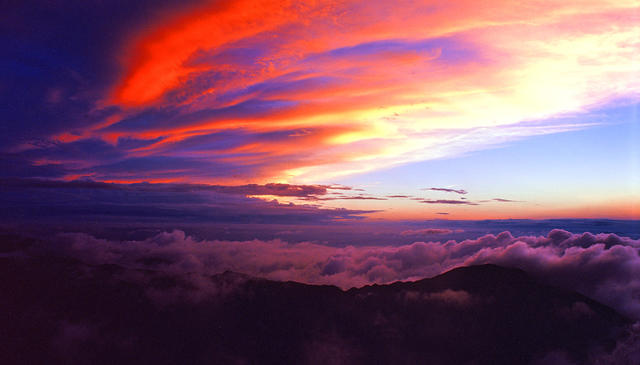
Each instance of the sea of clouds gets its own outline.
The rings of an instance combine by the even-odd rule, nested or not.
[[[54,255],[74,258],[89,264],[116,264],[126,268],[150,270],[172,274],[213,275],[227,270],[274,280],[288,280],[314,284],[332,284],[345,289],[369,284],[422,279],[434,276],[458,266],[491,263],[509,267],[517,267],[548,283],[577,291],[612,307],[631,318],[640,319],[640,241],[612,234],[572,233],[559,229],[555,229],[543,236],[514,236],[506,231],[496,235],[488,234],[475,239],[440,241],[419,241],[404,245],[388,246],[357,246],[334,247],[312,242],[287,242],[281,239],[236,241],[196,239],[179,230],[167,231],[142,240],[117,240],[98,238],[86,233],[60,233],[29,248],[26,253],[30,255]]]

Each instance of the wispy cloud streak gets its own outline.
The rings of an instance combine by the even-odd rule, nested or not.
[[[467,192],[467,191],[463,189],[458,189],[444,188],[440,188],[433,187],[429,188],[421,189],[424,190],[436,191],[449,192],[463,195],[468,193]]]

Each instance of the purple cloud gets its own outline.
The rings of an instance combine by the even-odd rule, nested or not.
[[[324,195],[330,190],[336,189],[341,190],[351,190],[350,187],[342,186],[318,185],[299,185],[279,183],[235,185],[218,185],[175,183],[142,183],[122,184],[98,182],[90,180],[74,180],[70,181],[37,179],[13,178],[0,179],[0,186],[6,186],[16,188],[76,188],[99,189],[114,189],[134,191],[181,192],[187,192],[208,191],[226,194],[245,195],[266,195],[296,197],[302,197]],[[358,195],[360,196],[345,197],[341,199],[372,199],[385,200],[387,199]]]
[[[322,222],[355,218],[373,211],[341,209],[327,209],[308,205],[282,204],[275,200],[267,201],[250,196],[255,195],[267,195],[293,197],[303,197],[326,193],[328,187],[323,185],[255,184],[232,186],[192,184],[153,184],[147,183],[125,184],[115,184],[80,180],[67,182],[50,180],[16,179],[0,180],[0,200],[6,208],[0,214],[7,222],[26,217],[31,221],[69,221],[84,222],[98,219],[111,222],[136,220],[141,221],[187,222],[280,223]]]
[[[430,188],[421,189],[424,190],[439,191],[446,192],[450,192],[463,195],[468,193],[467,192],[467,191],[463,189],[459,189],[443,188],[432,187]]]
[[[470,202],[471,201],[455,200],[440,199],[438,200],[423,199],[418,201],[421,203],[432,204],[440,204],[461,205],[479,205],[478,203]]]
[[[627,315],[640,319],[640,303],[636,300],[640,293],[640,241],[611,234],[577,234],[555,229],[545,236],[513,236],[508,232],[460,241],[433,242],[419,242],[398,246],[333,247],[311,242],[292,243],[280,240],[256,240],[238,241],[202,240],[186,235],[183,231],[163,232],[147,239],[119,241],[102,239],[83,233],[69,233],[56,236],[54,242],[46,242],[40,249],[55,252],[94,264],[112,263],[131,268],[159,270],[174,273],[198,273],[206,275],[230,270],[277,280],[292,280],[315,284],[333,284],[345,288],[374,283],[385,283],[401,280],[413,280],[436,275],[454,267],[488,263],[520,268],[551,284],[575,290],[613,307]]]
[[[343,200],[389,200],[381,197],[369,196],[358,195],[352,196],[344,195],[340,194],[335,196],[327,197],[307,196],[303,197],[303,200],[320,201]]]
[[[521,201],[507,199],[501,198],[492,198],[494,199],[484,200],[479,201],[484,203],[487,202],[519,202]]]

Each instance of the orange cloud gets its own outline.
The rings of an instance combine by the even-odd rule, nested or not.
[[[632,15],[638,4],[632,1],[547,1],[543,2],[411,1],[381,2],[359,1],[270,1],[241,0],[212,2],[157,25],[144,33],[134,35],[123,56],[125,72],[112,91],[111,102],[123,108],[123,115],[86,133],[114,143],[121,137],[160,140],[130,151],[131,156],[166,154],[203,157],[256,166],[256,173],[244,179],[310,182],[409,162],[451,156],[530,135],[570,130],[581,127],[549,121],[544,125],[527,123],[575,113],[583,113],[610,101],[640,95],[637,38],[640,28]],[[202,135],[238,129],[250,134],[295,130],[309,130],[309,136],[245,141],[234,146],[180,150],[178,146]],[[127,125],[127,118],[147,109],[173,111],[169,116],[146,117],[144,127]],[[71,141],[73,136],[66,134],[58,138]]]
[[[180,79],[199,68],[185,66],[185,62],[199,49],[210,49],[257,34],[288,22],[303,14],[297,13],[290,1],[254,0],[242,0],[240,1],[221,1],[174,20],[165,25],[161,25],[135,46],[129,71],[122,84],[115,91],[115,101],[127,105],[134,105],[147,103],[161,96],[165,91],[178,85]]]

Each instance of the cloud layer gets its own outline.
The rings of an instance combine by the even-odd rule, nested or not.
[[[411,280],[430,277],[457,266],[490,263],[520,268],[550,283],[575,290],[611,306],[633,318],[640,318],[640,241],[609,234],[573,234],[563,230],[555,229],[545,236],[528,236],[514,237],[508,232],[461,241],[433,242],[416,242],[406,245],[395,246],[333,247],[309,242],[289,243],[281,240],[219,241],[198,240],[180,231],[164,232],[145,240],[133,241],[115,241],[100,239],[84,233],[69,233],[57,235],[54,243],[47,241],[45,245],[32,247],[35,253],[44,249],[48,252],[77,258],[92,264],[112,263],[132,268],[139,268],[179,273],[213,274],[228,270],[279,280],[291,280],[317,284],[333,284],[345,288],[373,283],[385,283],[401,280]],[[454,300],[464,301],[460,293],[449,293]]]

